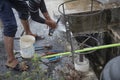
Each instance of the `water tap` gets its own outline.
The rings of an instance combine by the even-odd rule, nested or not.
[[[49,31],[48,35],[51,36],[52,36],[55,30],[55,28],[50,28]],[[60,20],[61,18],[61,16],[60,16],[57,21],[56,23],[57,25]]]
[[[56,29],[50,28],[49,31],[48,35],[51,36],[52,36],[55,30]]]

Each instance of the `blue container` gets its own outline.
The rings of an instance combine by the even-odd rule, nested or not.
[[[48,58],[48,60],[51,62],[56,61],[61,58],[59,57],[61,56],[56,56],[52,57]],[[59,53],[64,51],[61,50],[50,50],[50,52],[52,52]]]

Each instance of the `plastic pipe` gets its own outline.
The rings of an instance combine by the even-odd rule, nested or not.
[[[88,48],[84,48],[80,50],[75,50],[75,53],[84,54],[86,53],[80,53],[83,52],[94,50],[104,49],[109,48],[116,47],[120,46],[120,43],[114,43],[116,44],[111,44],[98,46]],[[48,58],[56,56],[60,56],[69,55],[72,53],[70,52],[64,52],[62,53],[55,54],[51,55],[43,56],[40,58]]]

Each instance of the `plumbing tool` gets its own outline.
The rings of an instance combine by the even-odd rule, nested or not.
[[[49,46],[45,46],[35,47],[35,51],[44,50],[48,50],[52,49],[53,46],[51,45],[47,45]]]
[[[55,28],[50,28],[49,31],[48,35],[51,36],[52,36],[55,30]],[[60,20],[61,18],[61,16],[60,16],[57,21],[56,23],[57,25]]]
[[[55,56],[53,57],[46,58],[50,61],[48,62],[56,62],[60,60],[60,56]],[[47,53],[43,56],[55,54],[63,52],[63,50],[49,50],[51,51]]]

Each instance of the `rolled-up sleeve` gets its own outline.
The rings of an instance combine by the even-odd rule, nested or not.
[[[40,3],[42,2],[38,3],[32,0],[29,0],[29,7],[30,13],[32,20],[36,21],[37,22],[45,24],[45,19],[40,16],[39,13],[40,6],[43,6],[39,4],[42,4]],[[43,0],[41,0],[41,1],[42,1]],[[41,10],[41,12],[42,12],[42,11]]]

